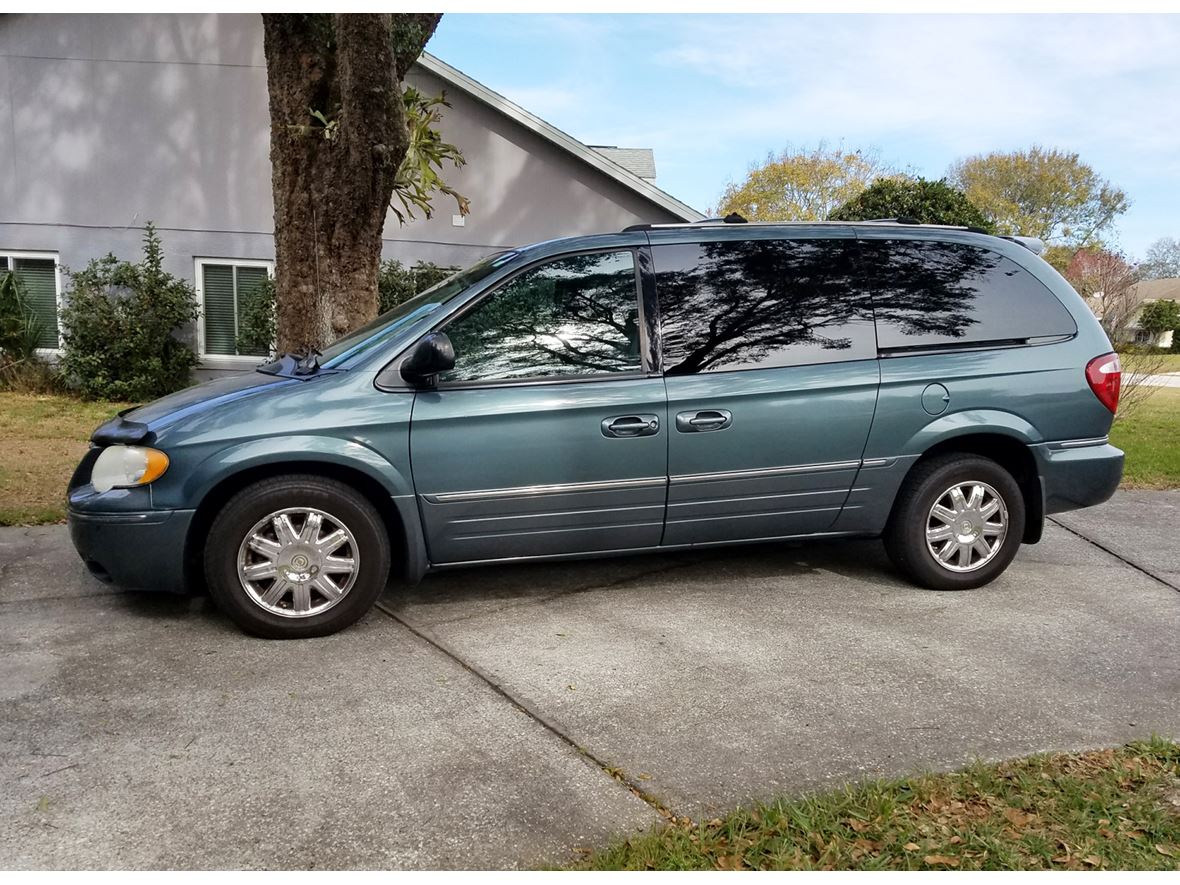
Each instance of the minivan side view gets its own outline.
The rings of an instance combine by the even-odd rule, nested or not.
[[[77,551],[95,576],[131,588],[172,591],[205,585],[217,603],[242,629],[267,638],[320,636],[345,628],[369,610],[391,578],[415,582],[432,570],[511,560],[571,558],[789,539],[880,536],[893,563],[913,583],[938,591],[985,586],[1007,568],[1021,544],[1039,541],[1046,514],[1103,503],[1122,479],[1123,454],[1106,440],[1119,399],[1120,365],[1107,337],[1081,297],[1038,254],[1040,244],[966,229],[898,222],[750,224],[725,222],[630,227],[622,232],[550,241],[494,255],[404,303],[316,356],[284,355],[259,370],[193,387],[124,413],[98,428],[69,485],[69,526]]]

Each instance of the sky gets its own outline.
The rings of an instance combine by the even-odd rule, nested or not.
[[[659,186],[701,211],[716,207],[726,182],[742,180],[752,164],[789,145],[813,146],[819,142],[878,151],[885,162],[928,178],[941,178],[955,159],[986,151],[1022,149],[1035,144],[1073,151],[1129,196],[1131,205],[1114,230],[1117,246],[1137,258],[1160,236],[1180,237],[1180,16],[1111,15],[565,15],[446,13],[427,50],[584,143],[654,148]]]

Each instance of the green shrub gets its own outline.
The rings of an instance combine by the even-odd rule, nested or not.
[[[62,342],[61,372],[67,386],[88,398],[139,401],[155,398],[187,386],[198,356],[174,334],[199,316],[193,286],[163,271],[161,242],[150,222],[144,232],[144,258],[137,264],[121,261],[113,255],[91,261],[84,270],[71,274],[71,288],[61,314]]]
[[[963,192],[949,185],[944,178],[934,182],[917,177],[916,179],[878,179],[873,185],[832,212],[828,219],[835,221],[860,221],[884,218],[909,218],[924,224],[939,224],[974,227],[989,232],[993,232],[993,225]]]
[[[36,351],[45,329],[45,324],[34,312],[29,305],[24,287],[17,275],[7,271],[0,279],[0,358],[6,362],[21,362],[37,358]]]
[[[245,354],[269,356],[273,354],[277,335],[277,325],[274,281],[269,277],[245,293],[239,307],[237,346],[239,353]]]
[[[428,262],[417,262],[411,267],[406,267],[399,261],[390,259],[381,263],[379,271],[379,311],[383,313],[402,303],[417,294],[435,285],[461,269],[455,266],[441,266]]]
[[[37,352],[46,325],[29,306],[23,284],[15,273],[8,272],[0,277],[0,388],[27,393],[52,393],[59,387],[54,370]]]
[[[1163,299],[1149,302],[1142,307],[1138,322],[1139,327],[1150,334],[1158,336],[1168,331],[1180,326],[1180,303],[1170,300]]]

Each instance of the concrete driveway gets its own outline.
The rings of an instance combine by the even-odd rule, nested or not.
[[[1109,746],[1155,733],[1180,736],[1180,543],[1180,493],[1124,492],[1103,508],[1064,516],[990,588],[961,594],[930,593],[899,582],[875,542],[767,546],[566,564],[491,568],[433,576],[416,589],[388,591],[378,610],[342,635],[291,644],[243,637],[204,600],[114,592],[85,575],[61,527],[0,530],[0,825],[0,868],[55,867],[514,867],[566,862],[580,850],[653,826],[666,814],[704,816],[746,801],[859,779],[1045,750]]]

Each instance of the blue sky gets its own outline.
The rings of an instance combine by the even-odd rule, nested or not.
[[[1160,236],[1180,236],[1180,16],[652,15],[446,14],[428,50],[585,143],[655,148],[659,186],[699,209],[714,207],[726,181],[742,179],[750,164],[789,144],[813,145],[821,139],[848,147],[876,147],[884,160],[927,177],[941,177],[955,158],[995,149],[1012,150],[1036,143],[1073,150],[1131,197],[1131,210],[1117,223],[1117,245],[1138,258]]]

